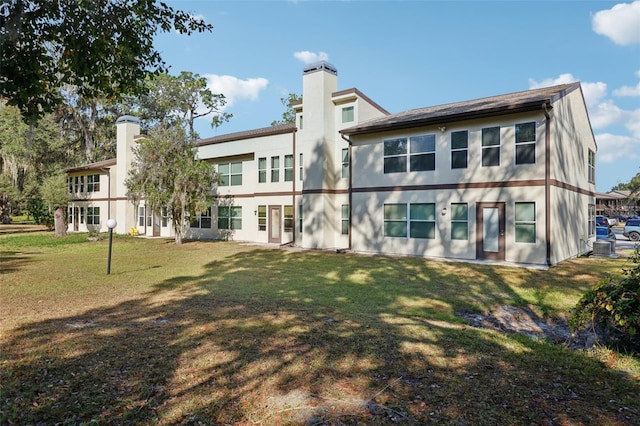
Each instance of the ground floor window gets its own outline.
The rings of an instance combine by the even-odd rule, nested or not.
[[[218,206],[218,229],[233,230],[238,230],[242,229],[242,206]]]
[[[87,207],[87,224],[90,225],[99,225],[100,223],[100,207]]]
[[[302,233],[303,231],[303,218],[302,214],[303,210],[303,206],[301,203],[299,206],[298,221],[299,233]]]
[[[407,204],[384,204],[384,237],[407,237]]]
[[[84,222],[84,215],[85,217],[84,207],[80,207],[79,210],[79,220],[82,225]]]
[[[294,228],[293,206],[284,206],[284,232],[292,232]]]
[[[68,220],[68,223],[71,224],[73,223],[73,207],[69,207],[68,210],[67,216]]]
[[[385,204],[384,209],[384,235],[391,237],[406,237],[422,239],[435,239],[436,217],[435,213],[436,209],[435,203],[415,203],[411,204]]]
[[[267,225],[267,209],[265,205],[259,205],[258,208],[257,212],[258,218],[258,230],[261,231],[266,231]]]
[[[211,229],[211,206],[206,211],[197,215],[190,223],[190,228],[200,228]]]
[[[590,238],[596,234],[596,208],[595,204],[589,204],[588,207],[588,234]]]
[[[515,241],[523,243],[536,243],[536,221],[535,202],[515,202]]]
[[[138,226],[143,227],[144,227],[145,223],[145,208],[144,206],[140,206],[138,209]]]
[[[451,240],[468,240],[469,230],[468,209],[468,205],[465,203],[451,203]]]
[[[166,227],[165,228],[168,226],[169,218],[169,212],[167,207],[162,207],[161,212],[161,219],[162,227]]]
[[[344,203],[341,207],[341,234],[344,235],[348,235],[349,233],[349,205]]]

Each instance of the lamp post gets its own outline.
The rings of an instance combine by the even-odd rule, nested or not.
[[[111,264],[112,246],[112,242],[113,230],[117,225],[117,223],[115,219],[108,219],[107,222],[107,226],[109,230],[109,244],[108,259],[107,274],[110,274]]]

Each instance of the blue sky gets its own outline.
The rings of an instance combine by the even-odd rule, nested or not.
[[[201,1],[175,0],[168,4],[203,18],[214,26],[213,32],[188,36],[171,33],[160,34],[156,40],[156,46],[174,74],[188,70],[206,77],[212,90],[228,97],[226,111],[235,115],[231,121],[214,130],[203,120],[196,126],[202,138],[267,126],[281,118],[284,107],[279,100],[291,93],[302,94],[302,68],[306,63],[326,59],[338,69],[338,90],[357,88],[391,113],[575,81],[581,81],[598,147],[597,162],[597,191],[605,192],[618,183],[627,182],[640,171],[640,2],[588,1]]]

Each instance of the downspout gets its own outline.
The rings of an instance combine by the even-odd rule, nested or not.
[[[296,219],[297,217],[296,213],[297,209],[296,198],[296,173],[297,169],[296,152],[296,129],[294,129],[292,135],[292,139],[293,165],[292,193],[292,206],[293,214],[292,218],[293,222],[293,234],[291,243],[295,246],[296,239],[296,235],[297,223]]]
[[[546,250],[546,262],[547,266],[551,266],[551,226],[550,222],[551,218],[550,207],[551,203],[550,182],[550,175],[551,163],[550,158],[551,146],[551,117],[548,110],[547,102],[543,102],[542,107],[542,111],[546,118],[545,123],[545,228]]]
[[[348,239],[348,250],[351,250],[352,246],[352,178],[353,175],[352,170],[352,145],[349,139],[347,138],[341,133],[341,138],[348,143],[349,167],[348,195],[349,213],[348,220],[349,218]]]

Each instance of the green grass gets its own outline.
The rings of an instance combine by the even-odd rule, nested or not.
[[[178,247],[168,240],[115,237],[110,275],[106,274],[108,239],[89,243],[85,234],[56,238],[46,234],[0,236],[0,423],[203,424],[417,424],[430,423],[474,425],[514,424],[631,425],[640,423],[640,364],[637,358],[602,348],[578,351],[526,337],[470,327],[455,314],[462,311],[489,312],[502,305],[527,306],[540,316],[563,317],[586,289],[607,273],[619,271],[627,259],[574,259],[546,271],[418,259],[272,249],[229,242],[190,242]]]

